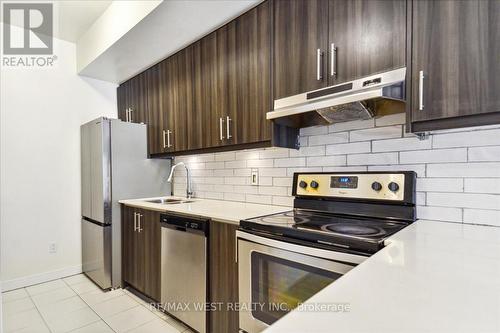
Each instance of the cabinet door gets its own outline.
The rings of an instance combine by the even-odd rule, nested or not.
[[[439,1],[422,0],[413,2],[412,25],[411,104],[412,131],[421,131],[445,128],[479,125],[500,121],[498,114],[487,114],[500,111],[500,63],[499,59],[500,47],[500,1],[453,1],[447,0]],[[422,79],[420,73],[424,74]]]
[[[149,297],[157,301],[160,301],[161,295],[161,238],[160,213],[155,211],[143,210],[142,213],[141,223],[142,245],[144,248],[144,286],[143,293]]]
[[[406,44],[406,1],[396,0],[330,0],[329,7],[329,31],[328,66],[327,74],[330,86],[373,74],[405,66]],[[333,45],[337,51],[332,50]]]
[[[141,245],[141,233],[137,231],[138,214],[141,214],[141,210],[136,208],[123,206],[122,213],[122,270],[123,280],[138,290],[143,290],[144,282],[144,261],[143,263],[144,252]]]
[[[236,28],[236,87],[237,107],[229,111],[229,119],[226,115],[226,138],[228,134],[232,143],[241,144],[271,140],[271,121],[266,120],[266,113],[272,109],[271,84],[271,26],[272,2],[266,1],[235,20]]]
[[[146,71],[146,79],[148,95],[147,104],[148,122],[148,145],[150,154],[158,154],[164,152],[164,137],[163,133],[164,127],[164,122],[163,117],[165,116],[160,102],[160,94],[159,65],[155,65]]]
[[[175,134],[176,130],[175,115],[178,102],[178,96],[177,75],[179,69],[177,67],[177,57],[173,56],[166,59],[159,64],[159,84],[160,110],[161,114],[158,119],[162,121],[161,125],[160,138],[161,147],[163,147],[163,152],[172,152],[176,150],[176,141]]]
[[[213,113],[213,120],[217,129],[218,146],[232,144],[234,141],[234,136],[227,137],[227,129],[226,124],[228,117],[234,119],[234,114],[238,111],[237,96],[237,74],[236,43],[236,24],[234,20],[227,24],[216,31],[217,55],[216,77],[215,82],[217,91],[216,92],[215,109]]]
[[[210,302],[220,302],[221,306],[219,311],[210,311],[210,332],[225,333],[231,333],[238,332],[239,324],[239,317],[237,311],[231,311],[227,310],[230,305],[238,303],[238,266],[236,262],[236,231],[238,226],[234,224],[212,221],[210,223],[209,248],[209,264]]]
[[[324,87],[327,83],[326,70],[326,56],[328,36],[328,0],[274,0],[274,41],[273,54],[274,100],[289,96]],[[321,54],[318,58],[318,49]]]
[[[127,95],[127,85],[128,84],[124,83],[117,87],[117,98],[118,118],[123,121],[127,121],[128,120],[127,111],[127,99],[126,101]]]

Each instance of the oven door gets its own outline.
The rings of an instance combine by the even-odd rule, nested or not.
[[[239,305],[241,309],[239,315],[239,326],[241,331],[251,333],[260,332],[299,305],[366,259],[366,257],[362,256],[314,248],[285,242],[259,236],[241,231],[237,231],[237,239],[239,282]]]

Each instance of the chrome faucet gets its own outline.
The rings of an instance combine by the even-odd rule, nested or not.
[[[191,199],[193,196],[192,186],[191,175],[190,171],[184,162],[180,162],[176,164],[175,164],[171,167],[171,171],[167,181],[171,183],[172,181],[174,171],[176,167],[181,165],[185,167],[187,175],[187,182],[186,197],[187,199]]]

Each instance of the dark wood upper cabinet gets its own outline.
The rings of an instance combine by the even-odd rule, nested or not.
[[[148,103],[148,85],[146,72],[142,72],[136,76],[120,85],[117,90],[118,108],[118,115],[121,120],[138,123],[147,123]]]
[[[329,25],[328,66],[327,73],[329,85],[333,85],[381,72],[406,66],[406,1],[398,0],[329,0]]]
[[[272,2],[266,1],[235,20],[235,37],[236,45],[235,54],[236,80],[235,84],[236,108],[229,110],[229,118],[226,117],[226,122],[227,133],[234,144],[241,144],[271,140],[271,133],[272,123],[266,120],[266,113],[272,110],[271,68],[272,26]]]
[[[273,56],[274,100],[320,88],[327,86],[326,67],[328,36],[328,0],[274,0]]]
[[[411,128],[413,132],[496,123],[500,122],[500,96],[499,92],[500,82],[500,1],[493,0],[477,1],[436,1],[421,0],[412,2],[411,23],[411,34],[409,34],[409,44],[411,48],[411,75],[409,103],[411,122]]]

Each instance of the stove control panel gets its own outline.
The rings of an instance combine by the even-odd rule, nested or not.
[[[403,201],[404,197],[405,174],[401,173],[389,173],[351,174],[320,173],[316,174],[296,174],[296,194],[300,196],[343,197],[347,198],[368,199]]]

